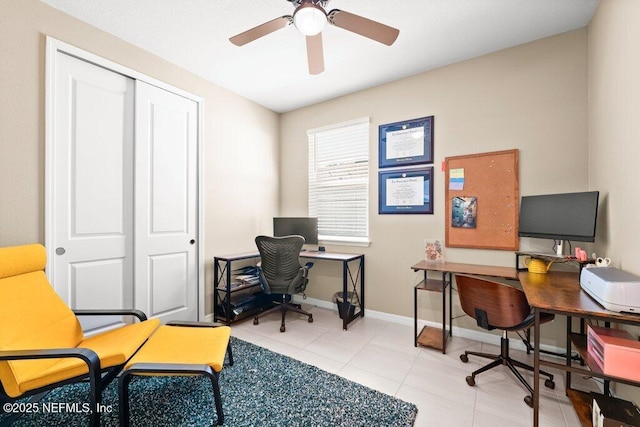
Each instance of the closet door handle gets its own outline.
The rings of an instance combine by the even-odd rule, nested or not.
[[[59,247],[55,249],[55,253],[58,255],[64,255],[66,252],[65,248],[61,247]]]
[[[189,243],[192,245],[194,245],[196,241],[194,240],[196,239],[191,239]]]

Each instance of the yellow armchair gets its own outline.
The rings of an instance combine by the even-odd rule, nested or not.
[[[159,325],[159,319],[147,319],[142,312],[135,310],[85,310],[74,312],[57,295],[45,275],[46,253],[42,244],[29,245],[0,248],[0,402],[10,402],[25,397],[32,396],[66,384],[89,379],[90,385],[91,425],[99,426],[100,413],[96,410],[104,389],[116,376]],[[89,337],[85,337],[76,315],[120,315],[127,314],[137,316],[139,322]]]

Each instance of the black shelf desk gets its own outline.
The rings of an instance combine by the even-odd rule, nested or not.
[[[232,318],[232,306],[231,295],[236,292],[252,288],[259,288],[259,284],[249,286],[235,289],[231,289],[232,277],[232,265],[234,262],[256,258],[259,259],[260,255],[256,252],[214,257],[214,302],[213,306],[214,314],[214,321],[224,322],[224,324],[229,325],[234,321],[242,319],[259,312],[265,307],[257,307],[250,311],[242,313]]]
[[[342,291],[343,301],[349,301],[348,292],[355,292],[357,305],[353,313],[347,313],[342,317],[343,329],[347,330],[348,324],[359,317],[364,317],[365,303],[365,254],[352,254],[318,251],[301,251],[300,258],[316,261],[337,261],[342,263],[343,277]],[[221,321],[228,325],[232,322],[230,296],[233,291],[231,287],[231,264],[237,261],[255,258],[260,259],[258,251],[235,255],[214,257],[214,317],[216,321]],[[251,312],[243,313],[235,321],[260,311],[263,308],[257,308]],[[224,291],[226,298],[220,296]],[[224,310],[219,310],[224,303]]]

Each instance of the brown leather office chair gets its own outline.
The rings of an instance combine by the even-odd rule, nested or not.
[[[508,332],[525,330],[530,328],[534,321],[534,316],[523,291],[515,287],[506,284],[469,276],[455,275],[462,310],[468,315],[476,319],[478,325],[486,330],[501,329],[503,333],[501,340],[501,351],[499,355],[471,351],[467,351],[459,357],[463,362],[467,364],[469,354],[494,360],[466,377],[467,384],[475,387],[475,377],[479,374],[500,365],[506,365],[530,393],[523,399],[529,406],[533,408],[533,389],[521,374],[516,367],[533,372],[533,367],[513,359],[509,355],[509,345]],[[540,375],[548,377],[545,381],[545,386],[552,389],[556,387],[551,374],[540,370]],[[555,315],[545,313],[541,314],[541,323],[552,321]]]

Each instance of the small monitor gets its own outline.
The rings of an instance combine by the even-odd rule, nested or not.
[[[318,244],[318,220],[314,217],[274,217],[273,222],[274,237],[281,237],[291,235],[302,235],[305,239],[305,244],[309,244],[313,245]]]
[[[519,215],[519,229],[518,233],[520,237],[528,237],[587,242],[594,242],[595,238],[599,195],[598,191],[530,196],[522,197]]]

